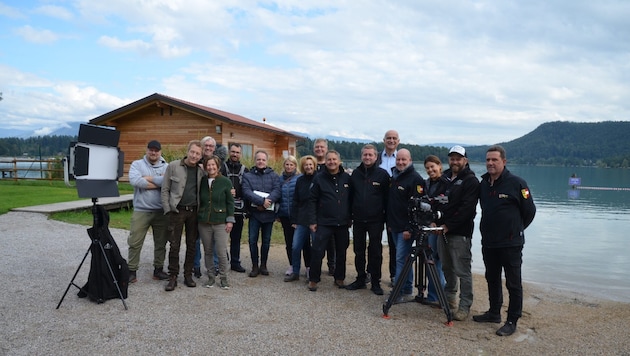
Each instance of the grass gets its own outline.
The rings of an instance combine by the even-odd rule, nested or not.
[[[63,182],[57,181],[22,180],[14,181],[4,180],[0,180],[0,214],[4,214],[13,208],[31,206],[84,199],[78,197],[76,189],[71,187],[67,187]],[[54,213],[50,215],[51,219],[79,225],[92,226],[93,217],[90,209],[83,211]],[[109,227],[128,230],[130,225],[132,210],[126,209],[109,211],[110,219]],[[273,227],[272,236],[272,244],[284,244],[284,237],[280,223],[275,223]],[[133,193],[133,187],[127,183],[119,183],[119,191],[121,195]],[[247,236],[248,226],[248,221],[246,218],[243,235]],[[246,236],[243,240],[247,240]]]

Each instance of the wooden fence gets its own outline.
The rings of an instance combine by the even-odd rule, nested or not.
[[[4,158],[0,158],[0,179],[10,179],[16,181],[21,179],[42,180],[63,180],[63,163],[58,159],[51,158],[47,159],[32,159]]]

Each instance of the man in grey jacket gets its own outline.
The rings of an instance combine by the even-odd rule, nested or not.
[[[169,217],[168,236],[170,245],[169,256],[169,281],[164,290],[173,291],[177,285],[177,278],[179,271],[179,254],[182,233],[185,225],[185,233],[186,249],[184,265],[184,284],[189,287],[197,287],[192,278],[194,257],[196,250],[195,242],[197,238],[197,213],[200,185],[203,173],[198,163],[202,156],[202,148],[199,140],[192,140],[188,145],[187,156],[183,159],[174,161],[169,164],[165,173],[161,191],[161,199],[164,212]]]
[[[129,249],[128,254],[128,261],[130,273],[129,283],[137,282],[137,273],[141,251],[149,227],[151,227],[154,241],[154,266],[153,279],[158,280],[168,279],[168,275],[163,271],[163,266],[166,252],[167,232],[168,221],[164,215],[160,195],[163,177],[168,163],[161,156],[161,145],[157,140],[152,140],[148,144],[144,158],[132,162],[129,172],[129,182],[134,188],[133,209],[128,240]]]

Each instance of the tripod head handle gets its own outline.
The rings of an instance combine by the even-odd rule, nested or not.
[[[445,230],[441,227],[428,227],[424,226],[420,229],[424,232],[438,231],[442,231]]]

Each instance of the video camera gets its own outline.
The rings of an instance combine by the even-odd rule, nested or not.
[[[433,203],[437,200],[424,196],[413,196],[409,199],[408,210],[409,219],[412,226],[417,229],[421,227],[427,227],[442,217],[442,213],[437,210],[433,211]]]

